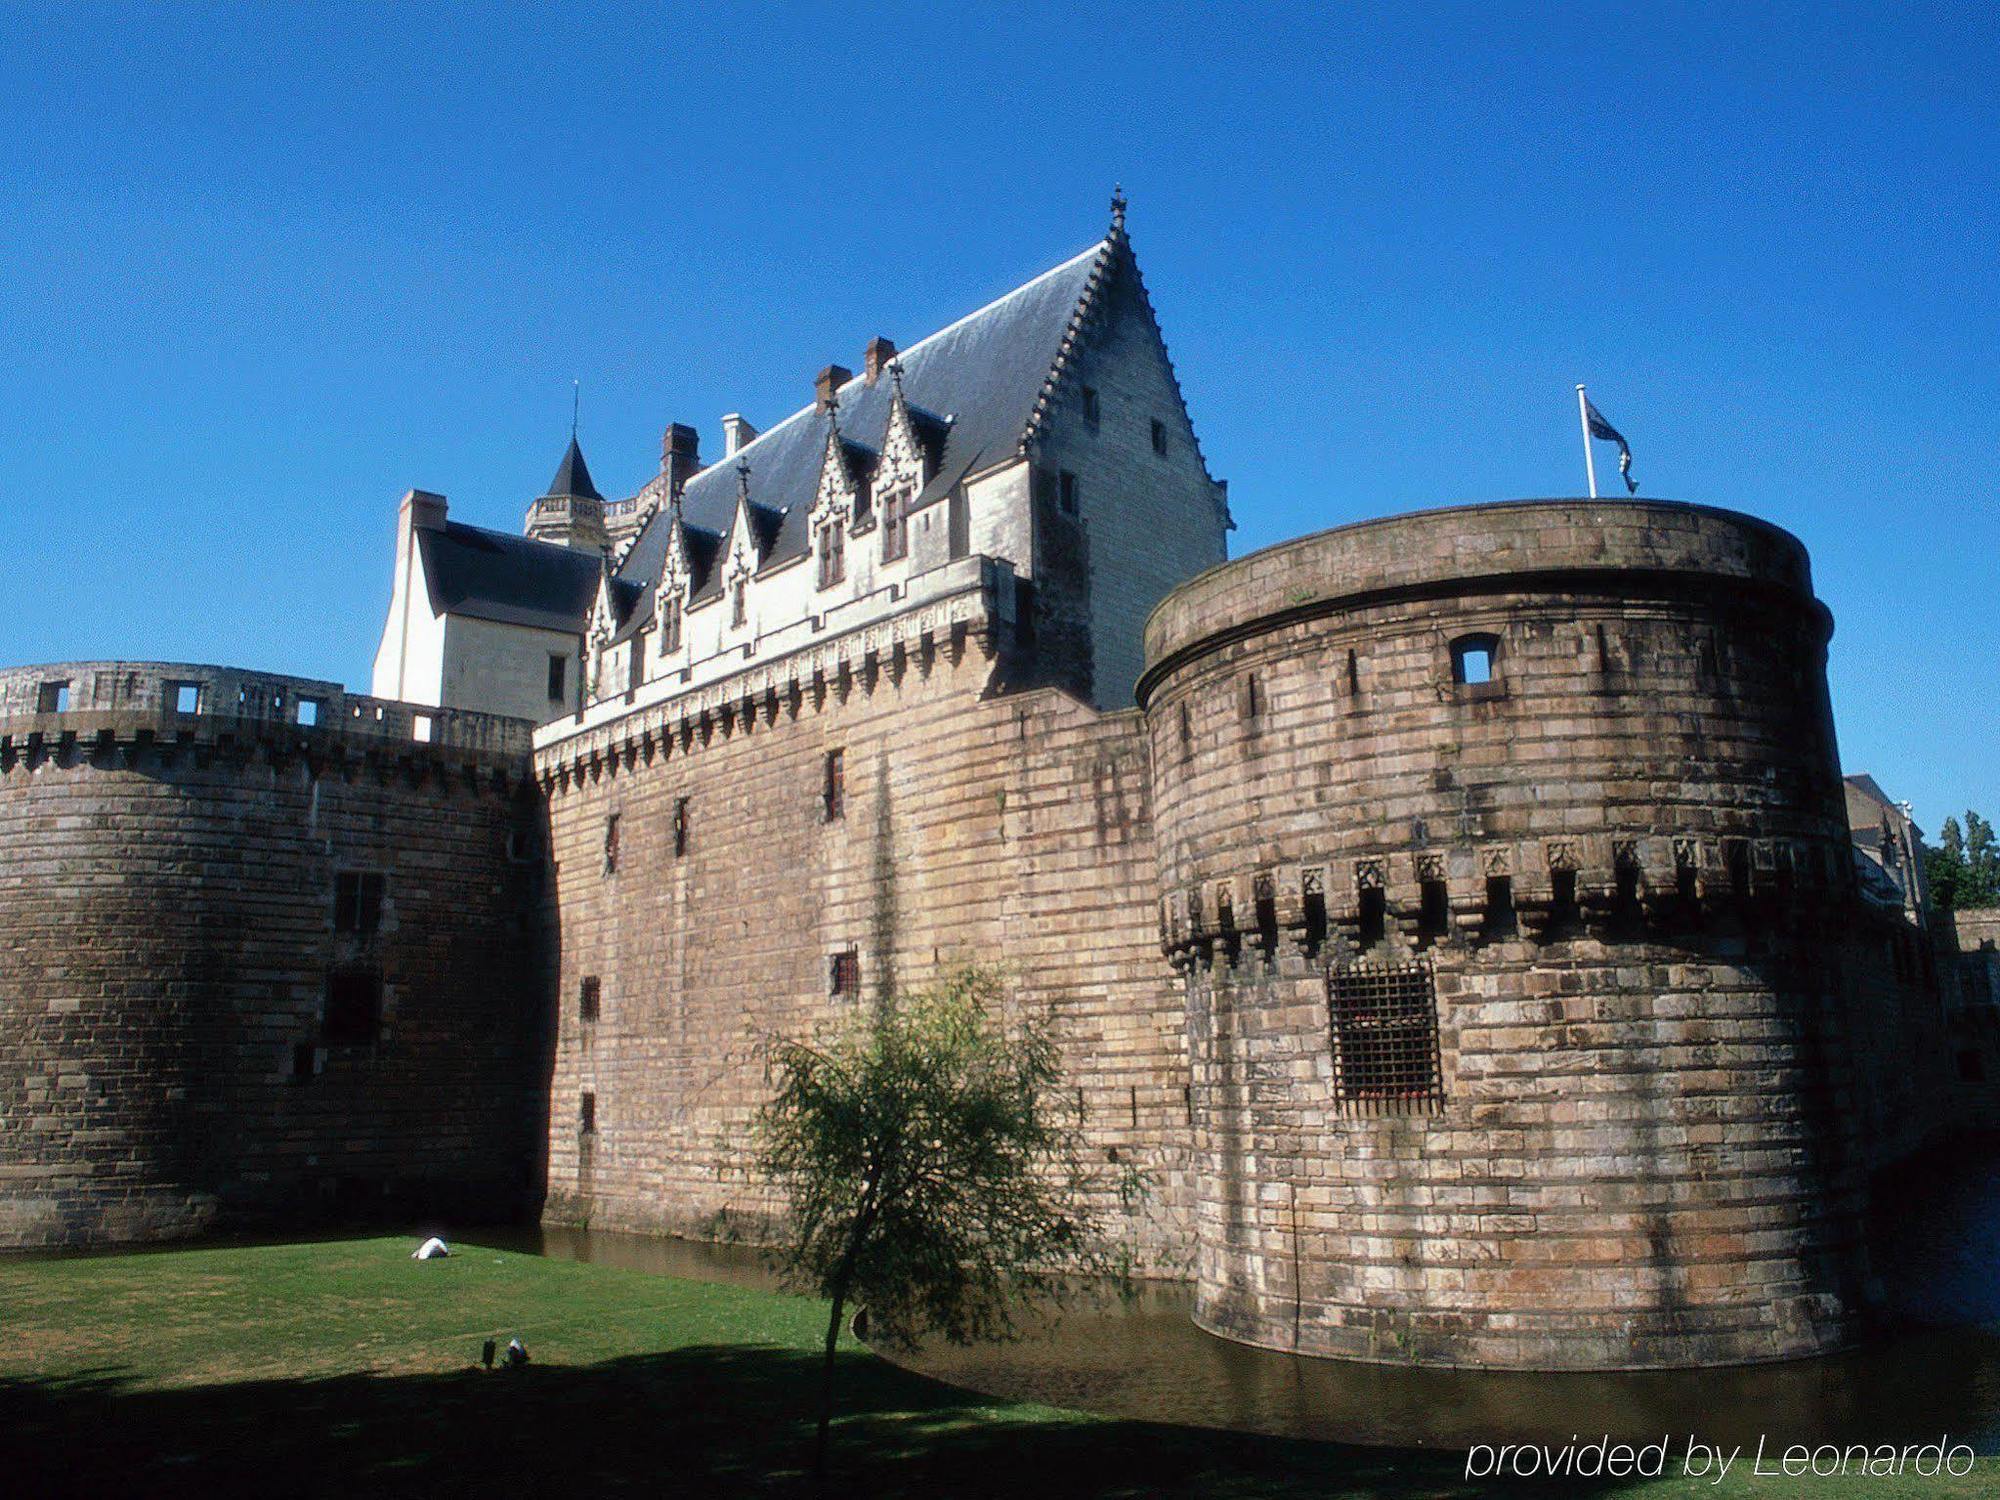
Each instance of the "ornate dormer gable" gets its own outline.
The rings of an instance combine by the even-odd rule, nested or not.
[[[908,556],[908,514],[938,469],[949,428],[948,420],[912,406],[904,395],[901,364],[893,361],[888,367],[894,384],[881,454],[874,471],[874,507],[883,531],[881,558],[890,563]]]
[[[762,564],[767,542],[749,494],[750,469],[747,463],[738,465],[739,486],[737,504],[719,563],[725,609],[725,630],[747,629],[749,624],[748,600],[750,581]]]
[[[654,600],[654,615],[657,631],[657,655],[662,658],[677,654],[683,646],[683,620],[693,583],[693,569],[688,546],[687,532],[677,496],[670,503],[671,510],[666,548]]]
[[[597,590],[586,625],[587,661],[589,696],[593,698],[601,695],[604,686],[603,669],[604,658],[611,645],[619,624],[618,595],[610,558],[606,555],[601,565]]]

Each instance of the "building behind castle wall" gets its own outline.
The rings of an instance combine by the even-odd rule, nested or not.
[[[1814,1353],[1854,1336],[1868,1276],[1861,1238],[1866,1169],[1922,1133],[1922,1020],[1905,1027],[1874,936],[1850,930],[1854,891],[1824,672],[1828,624],[1796,541],[1747,517],[1672,505],[1543,502],[1428,513],[1322,533],[1221,567],[1172,595],[1151,620],[1145,684],[1169,953],[1187,978],[1195,1112],[1198,1319],[1251,1342],[1353,1358],[1531,1368],[1720,1364]]]
[[[760,1048],[771,1035],[801,1036],[847,1019],[886,990],[918,986],[958,962],[1001,966],[1016,1006],[1052,1016],[1063,1039],[1068,1086],[1079,1091],[1089,1148],[1111,1179],[1137,1167],[1143,1192],[1129,1207],[1108,1194],[1098,1205],[1144,1267],[1167,1272],[1185,1267],[1186,1107],[1182,1001],[1158,955],[1145,742],[1137,712],[1105,716],[1057,688],[995,692],[1018,659],[1011,627],[985,613],[955,627],[915,620],[791,658],[580,735],[543,732],[536,762],[551,805],[561,952],[559,1023],[548,1148],[549,1219],[604,1227],[761,1238],[777,1205],[752,1172],[752,1119],[771,1089]],[[852,954],[857,990],[831,994],[838,955]],[[838,815],[827,814],[827,756],[839,753]]]
[[[368,1220],[390,1211],[504,1219],[536,1200],[545,1064],[534,973],[538,801],[522,775],[529,725],[348,696],[335,684],[204,667],[99,661],[0,673],[0,1246],[86,1245],[175,1238],[213,1226]],[[379,1025],[365,1013],[379,992]]]

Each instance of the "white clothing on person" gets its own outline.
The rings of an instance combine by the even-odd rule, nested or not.
[[[451,1253],[446,1243],[439,1237],[431,1236],[412,1254],[412,1258],[423,1260],[447,1256]]]

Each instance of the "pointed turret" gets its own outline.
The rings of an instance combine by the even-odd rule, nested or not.
[[[563,458],[545,497],[583,498],[602,502],[603,498],[593,484],[576,436],[572,434]]]
[[[604,499],[595,488],[574,432],[547,492],[529,507],[524,530],[532,538],[584,550],[602,551],[608,546]]]

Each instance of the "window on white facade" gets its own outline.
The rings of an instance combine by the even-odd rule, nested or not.
[[[885,562],[901,559],[907,554],[908,542],[907,491],[898,489],[885,496],[882,509],[883,547],[882,555]]]

